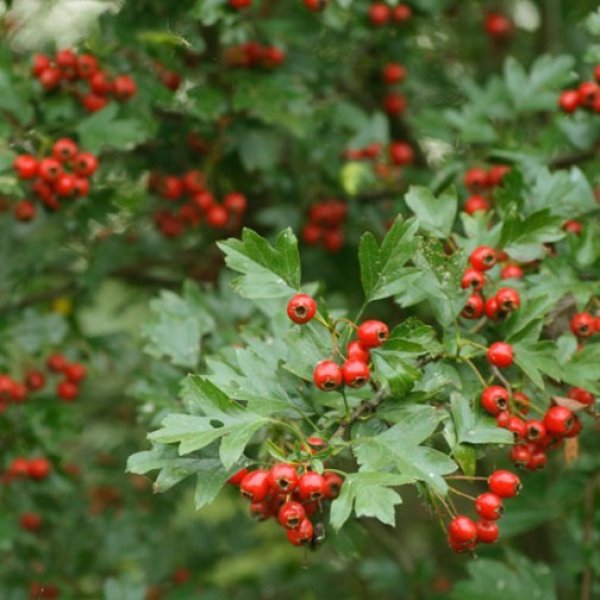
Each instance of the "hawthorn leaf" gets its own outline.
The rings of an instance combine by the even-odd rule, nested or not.
[[[450,398],[451,406],[451,413],[455,426],[457,441],[461,444],[513,444],[513,437],[512,433],[504,429],[498,427],[494,419],[486,415],[479,414],[474,411],[470,403],[462,394],[456,393],[452,393]]]
[[[555,352],[556,348],[555,344],[549,341],[540,341],[522,340],[513,345],[514,357],[514,362],[532,381],[539,389],[544,389],[544,383],[542,375],[546,375],[558,381],[562,379],[562,370],[561,366],[556,358]]]
[[[438,238],[445,239],[449,237],[457,213],[458,205],[458,201],[456,189],[452,187],[445,190],[436,198],[431,190],[427,188],[418,186],[412,186],[409,190],[405,197],[405,201],[409,208],[413,211],[419,222],[419,225],[422,230]]]

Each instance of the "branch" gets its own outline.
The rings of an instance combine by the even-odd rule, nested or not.
[[[590,150],[575,153],[557,157],[551,160],[549,164],[550,168],[559,169],[567,168],[590,160],[596,157],[598,149],[594,147]]]

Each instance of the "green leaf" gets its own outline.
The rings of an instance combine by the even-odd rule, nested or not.
[[[158,298],[153,300],[150,305],[154,318],[142,328],[147,342],[143,350],[157,359],[166,356],[176,365],[187,367],[193,367],[197,365],[199,359],[202,336],[214,329],[215,322],[208,312],[199,287],[193,283],[189,281],[184,283],[182,297],[170,291],[163,290]]]
[[[87,151],[96,153],[106,148],[112,148],[120,150],[130,149],[148,139],[154,132],[154,128],[136,119],[118,119],[117,114],[119,107],[118,103],[110,103],[107,107],[82,120],[76,128],[81,140],[81,147]]]
[[[300,260],[296,238],[291,229],[286,229],[278,235],[274,246],[270,245],[268,241],[250,229],[244,228],[241,239],[231,239],[217,243],[218,247],[225,253],[228,267],[243,274],[232,281],[232,286],[242,297],[257,299],[275,298],[292,295],[300,289]]]
[[[573,386],[584,388],[597,395],[600,395],[600,344],[587,344],[580,350],[573,353],[567,362],[562,363],[563,370],[562,375],[563,381]]]
[[[395,398],[401,397],[409,391],[413,385],[421,376],[421,372],[416,368],[410,365],[406,360],[403,353],[381,349],[377,349],[372,352],[372,359],[375,367],[376,379],[380,384],[387,384]]]
[[[409,190],[405,197],[405,202],[414,213],[419,221],[419,225],[422,230],[438,238],[445,239],[450,235],[457,211],[458,203],[457,195],[456,191],[453,187],[446,190],[437,198],[434,195],[428,188],[416,186],[412,186]]]
[[[389,488],[411,483],[410,479],[396,474],[361,471],[346,475],[340,495],[331,505],[330,522],[334,529],[339,530],[351,515],[353,507],[357,516],[373,517],[393,527],[395,523],[395,506],[402,502],[400,495],[394,490]]]
[[[163,420],[161,429],[149,434],[149,440],[164,444],[179,444],[179,455],[184,455],[206,447],[221,438],[219,456],[225,468],[229,469],[238,461],[245,447],[256,431],[268,423],[269,419],[244,408],[232,401],[216,387],[204,378],[191,375],[186,390],[188,402],[193,402],[197,411],[203,412],[205,416],[197,416],[186,414],[170,414]]]
[[[374,236],[370,232],[366,232],[361,239],[359,249],[359,255],[361,274],[361,279],[367,302],[389,297],[400,292],[402,288],[410,283],[410,276],[414,277],[417,273],[416,269],[411,269],[404,266],[414,253],[417,247],[415,236],[419,224],[413,219],[404,222],[399,216],[386,235],[379,248]]]
[[[250,130],[239,136],[238,141],[238,147],[241,160],[247,171],[252,172],[258,170],[268,170],[275,166],[280,160],[283,148],[281,136],[267,130]]]
[[[486,415],[477,414],[473,409],[470,402],[462,395],[457,393],[451,393],[451,414],[455,425],[457,440],[460,443],[477,444],[511,444],[514,442],[512,433],[498,427],[494,419]]]
[[[467,570],[471,579],[457,582],[450,597],[455,600],[504,600],[510,599],[547,600],[556,600],[555,582],[552,572],[547,565],[530,562],[525,556],[509,553],[508,560],[500,561],[485,559],[467,562]]]
[[[561,380],[562,374],[562,369],[556,358],[555,353],[556,347],[554,343],[547,341],[536,341],[524,340],[513,345],[515,363],[532,381],[539,389],[544,389],[544,382],[542,376],[544,374],[556,380]]]
[[[448,456],[434,449],[419,445],[434,433],[443,414],[428,406],[413,406],[406,409],[403,417],[397,415],[398,424],[378,436],[358,439],[354,442],[354,452],[361,467],[369,471],[395,472],[413,480],[423,481],[434,488],[438,493],[445,494],[447,490],[447,485],[441,475],[455,471],[457,466]]]
[[[222,91],[215,88],[204,86],[195,87],[187,91],[188,96],[192,102],[192,106],[191,113],[203,121],[213,122],[223,115],[227,110],[227,100]]]

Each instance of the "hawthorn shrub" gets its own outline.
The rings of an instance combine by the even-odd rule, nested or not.
[[[140,599],[321,597],[462,599],[593,599],[600,596],[598,405],[600,390],[600,167],[600,14],[594,1],[505,0],[501,2],[309,0],[114,0],[14,0],[0,3],[2,38],[0,46],[0,428],[1,438],[0,595],[4,598]]]

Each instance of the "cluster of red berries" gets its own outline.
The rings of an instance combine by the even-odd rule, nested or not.
[[[3,482],[8,483],[14,480],[21,480],[28,479],[38,481],[46,479],[52,471],[52,465],[49,460],[44,457],[38,457],[30,459],[22,457],[15,457],[11,462],[3,476]]]
[[[412,147],[409,143],[401,141],[392,141],[389,146],[388,151],[389,159],[392,164],[396,166],[404,166],[414,161],[414,151]],[[373,160],[379,159],[382,155],[382,144],[374,142],[363,148],[348,149],[343,152],[343,158],[350,161]]]
[[[562,111],[568,114],[572,114],[579,108],[596,113],[600,113],[600,65],[595,67],[594,72],[594,81],[584,81],[575,89],[569,89],[562,92],[559,98],[558,104]]]
[[[383,100],[383,109],[391,116],[403,114],[407,105],[406,97],[402,93],[395,91],[388,91]],[[388,63],[383,67],[382,75],[384,83],[389,86],[395,86],[401,83],[405,80],[407,73],[406,67],[399,63]]]
[[[497,522],[504,512],[503,500],[516,496],[521,488],[521,483],[517,475],[509,471],[503,470],[496,470],[488,479],[488,491],[481,494],[474,499],[474,508],[479,517],[477,523],[465,515],[457,515],[450,523],[448,529],[448,539],[450,547],[457,553],[472,551],[480,543],[491,544],[497,541],[499,537],[499,528]]]
[[[286,56],[285,52],[281,49],[275,46],[265,46],[255,41],[250,41],[243,44],[231,47],[226,50],[225,57],[226,64],[231,67],[248,68],[258,68],[271,69],[280,66],[285,62]]]
[[[484,21],[484,27],[485,31],[490,38],[496,42],[502,42],[508,40],[514,34],[514,26],[510,18],[504,14],[496,12],[490,12],[486,14]]]
[[[498,254],[495,250],[487,246],[480,246],[471,253],[469,259],[471,266],[464,273],[461,280],[461,288],[466,289],[472,289],[473,293],[469,297],[461,314],[466,319],[478,319],[484,315],[491,320],[503,319],[520,307],[520,296],[517,290],[511,287],[501,287],[494,295],[484,299],[482,291],[487,280],[485,272],[492,268],[497,263]],[[509,265],[503,269],[502,278],[522,277],[522,270],[517,265]]]
[[[202,173],[196,170],[191,170],[181,176],[167,175],[156,173],[151,174],[148,183],[149,190],[155,193],[165,200],[173,204],[174,210],[160,210],[155,215],[155,223],[159,231],[167,237],[178,237],[183,233],[186,227],[191,228],[196,227],[204,223],[212,229],[232,228],[238,226],[247,208],[247,198],[239,192],[231,192],[224,197],[222,202],[218,203],[213,193],[207,188],[205,179]]]
[[[324,391],[332,391],[338,388],[343,384],[353,388],[362,387],[370,380],[370,349],[380,346],[388,339],[389,330],[386,324],[377,320],[367,320],[357,327],[357,339],[349,342],[343,364],[339,366],[335,361],[330,359],[319,362],[315,367],[313,374],[313,381],[318,388]],[[288,301],[287,314],[292,321],[297,324],[305,324],[314,318],[317,312],[317,304],[312,297],[306,294],[297,294]]]
[[[30,369],[25,374],[24,384],[6,375],[0,375],[0,413],[5,411],[9,403],[21,403],[27,400],[27,394],[39,391],[46,386],[46,377],[41,370]],[[62,354],[55,353],[48,358],[46,364],[49,370],[54,373],[60,373],[65,377],[56,385],[56,395],[65,402],[72,402],[79,394],[79,385],[86,375],[85,366],[77,362],[69,363]]]
[[[81,152],[75,142],[68,138],[60,138],[53,146],[51,156],[39,159],[29,154],[22,154],[16,157],[13,163],[13,167],[21,181],[31,181],[30,189],[46,208],[53,212],[61,209],[61,201],[74,198],[84,197],[89,194],[90,186],[89,178],[94,174],[98,167],[98,160],[96,156],[88,152]],[[14,211],[15,219],[22,221],[30,221],[36,217],[36,206],[32,200],[20,200],[15,206]]]
[[[404,3],[400,3],[393,8],[382,2],[373,2],[368,9],[368,16],[371,24],[377,27],[379,27],[390,24],[403,24],[410,20],[412,16],[412,10],[410,6]]]
[[[574,315],[571,319],[570,324],[570,328],[572,332],[580,341],[596,334],[600,334],[600,316],[595,317],[591,314],[587,312],[582,312]]]
[[[72,94],[84,107],[89,112],[99,111],[107,105],[111,97],[116,100],[122,102],[130,100],[137,93],[137,85],[131,76],[123,74],[113,78],[105,71],[101,69],[97,58],[91,54],[78,54],[70,49],[62,49],[53,57],[37,53],[34,57],[32,71],[46,91],[52,91],[60,88]]]
[[[469,169],[464,176],[464,184],[472,195],[466,201],[464,207],[465,212],[471,215],[478,211],[482,211],[486,212],[490,209],[492,199],[490,195],[494,188],[501,185],[503,178],[510,170],[510,166],[506,165],[495,165],[487,169],[477,167]]]
[[[347,215],[347,206],[344,201],[335,199],[328,199],[311,206],[308,215],[308,222],[303,226],[302,233],[302,238],[305,244],[314,246],[319,244],[329,252],[334,253],[340,251],[344,244],[344,236],[343,225]]]
[[[301,475],[297,465],[279,462],[268,469],[249,470],[245,468],[236,473],[228,480],[231,485],[238,486],[243,497],[250,501],[249,509],[251,516],[259,521],[275,518],[280,525],[285,528],[288,541],[295,546],[315,546],[321,542],[324,536],[322,523],[310,518],[323,512],[323,503],[338,498],[344,480],[336,473],[327,470],[322,474],[302,468]],[[319,438],[313,439],[322,448],[325,442]],[[313,438],[308,439],[310,445]]]

